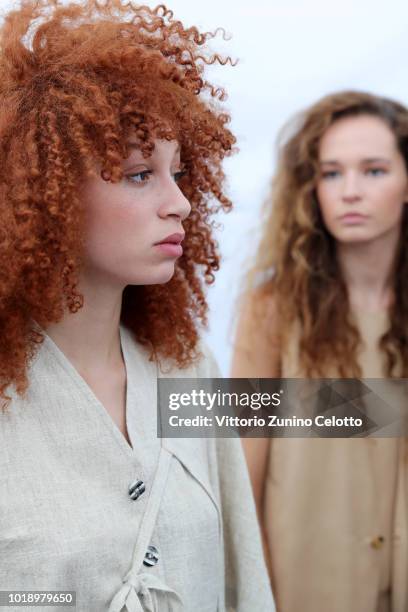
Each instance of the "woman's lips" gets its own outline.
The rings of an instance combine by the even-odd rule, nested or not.
[[[181,243],[185,236],[185,233],[175,233],[170,235],[165,238],[160,242],[153,245],[158,248],[161,252],[171,257],[180,257],[183,253],[183,249]]]
[[[367,220],[367,216],[359,213],[348,213],[340,217],[340,220],[345,224],[349,225],[360,224]]]
[[[170,243],[163,242],[165,243],[160,243],[155,245],[156,249],[157,248],[163,253],[171,257],[180,257],[183,253],[183,249],[181,245],[182,244],[173,243],[168,242]]]

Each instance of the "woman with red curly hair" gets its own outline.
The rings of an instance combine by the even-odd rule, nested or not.
[[[1,32],[0,71],[0,386],[2,402],[0,417],[0,590],[25,591],[18,602],[36,602],[28,591],[76,591],[76,607],[83,612],[199,611],[206,612],[274,610],[245,466],[239,440],[191,439],[158,439],[156,419],[157,377],[212,377],[218,374],[214,363],[199,340],[198,321],[205,323],[207,310],[202,277],[210,284],[220,261],[211,231],[212,197],[226,210],[231,206],[223,191],[222,160],[231,152],[235,139],[227,127],[229,117],[218,105],[224,94],[204,80],[204,65],[225,60],[206,51],[204,43],[214,35],[184,28],[163,5],[153,10],[114,0],[63,5],[59,0],[26,0],[6,17]]]
[[[233,368],[233,376],[297,378],[344,377],[385,378],[408,377],[408,307],[406,282],[408,271],[408,110],[398,102],[361,92],[345,91],[324,97],[301,115],[280,150],[277,171],[266,208],[268,217],[238,327]],[[278,612],[408,612],[408,463],[404,438],[316,439],[304,438],[245,439],[244,443],[270,563],[272,583]],[[390,390],[383,382],[383,396]]]

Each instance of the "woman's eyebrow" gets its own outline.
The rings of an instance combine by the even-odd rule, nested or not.
[[[389,164],[392,162],[389,159],[380,157],[370,157],[368,158],[364,158],[360,161],[363,163],[384,163]],[[322,160],[318,162],[321,165],[339,165],[342,163],[337,160]]]
[[[375,158],[366,158],[362,160],[363,162],[368,163],[383,163],[390,164],[391,162],[391,160],[387,158],[377,157],[373,157]]]

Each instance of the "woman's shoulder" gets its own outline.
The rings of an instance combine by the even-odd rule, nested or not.
[[[238,307],[238,318],[235,332],[234,347],[234,357],[232,371],[233,377],[271,377],[278,375],[280,356],[280,336],[279,319],[276,295],[271,280],[250,290],[241,296]]]
[[[150,375],[159,378],[217,378],[221,376],[218,365],[212,351],[204,337],[200,335],[197,342],[194,356],[191,362],[185,367],[180,367],[174,360],[167,358],[155,359],[151,354],[149,348],[140,344],[128,328],[121,326],[121,336],[124,347],[132,357],[133,364],[139,368],[143,368],[147,376]]]
[[[255,321],[258,328],[263,326],[266,327],[277,326],[278,308],[278,298],[274,284],[272,279],[249,289],[242,293],[238,301],[238,311],[240,321]]]

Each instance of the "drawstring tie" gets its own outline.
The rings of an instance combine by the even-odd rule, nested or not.
[[[123,585],[113,599],[109,608],[109,612],[122,612],[123,607],[126,612],[159,612],[157,593],[166,593],[169,599],[168,603],[173,600],[176,603],[180,603],[179,609],[182,609],[180,596],[175,591],[171,589],[158,578],[151,574],[146,573],[134,574],[130,571],[123,580]],[[168,609],[173,610],[170,604]]]

